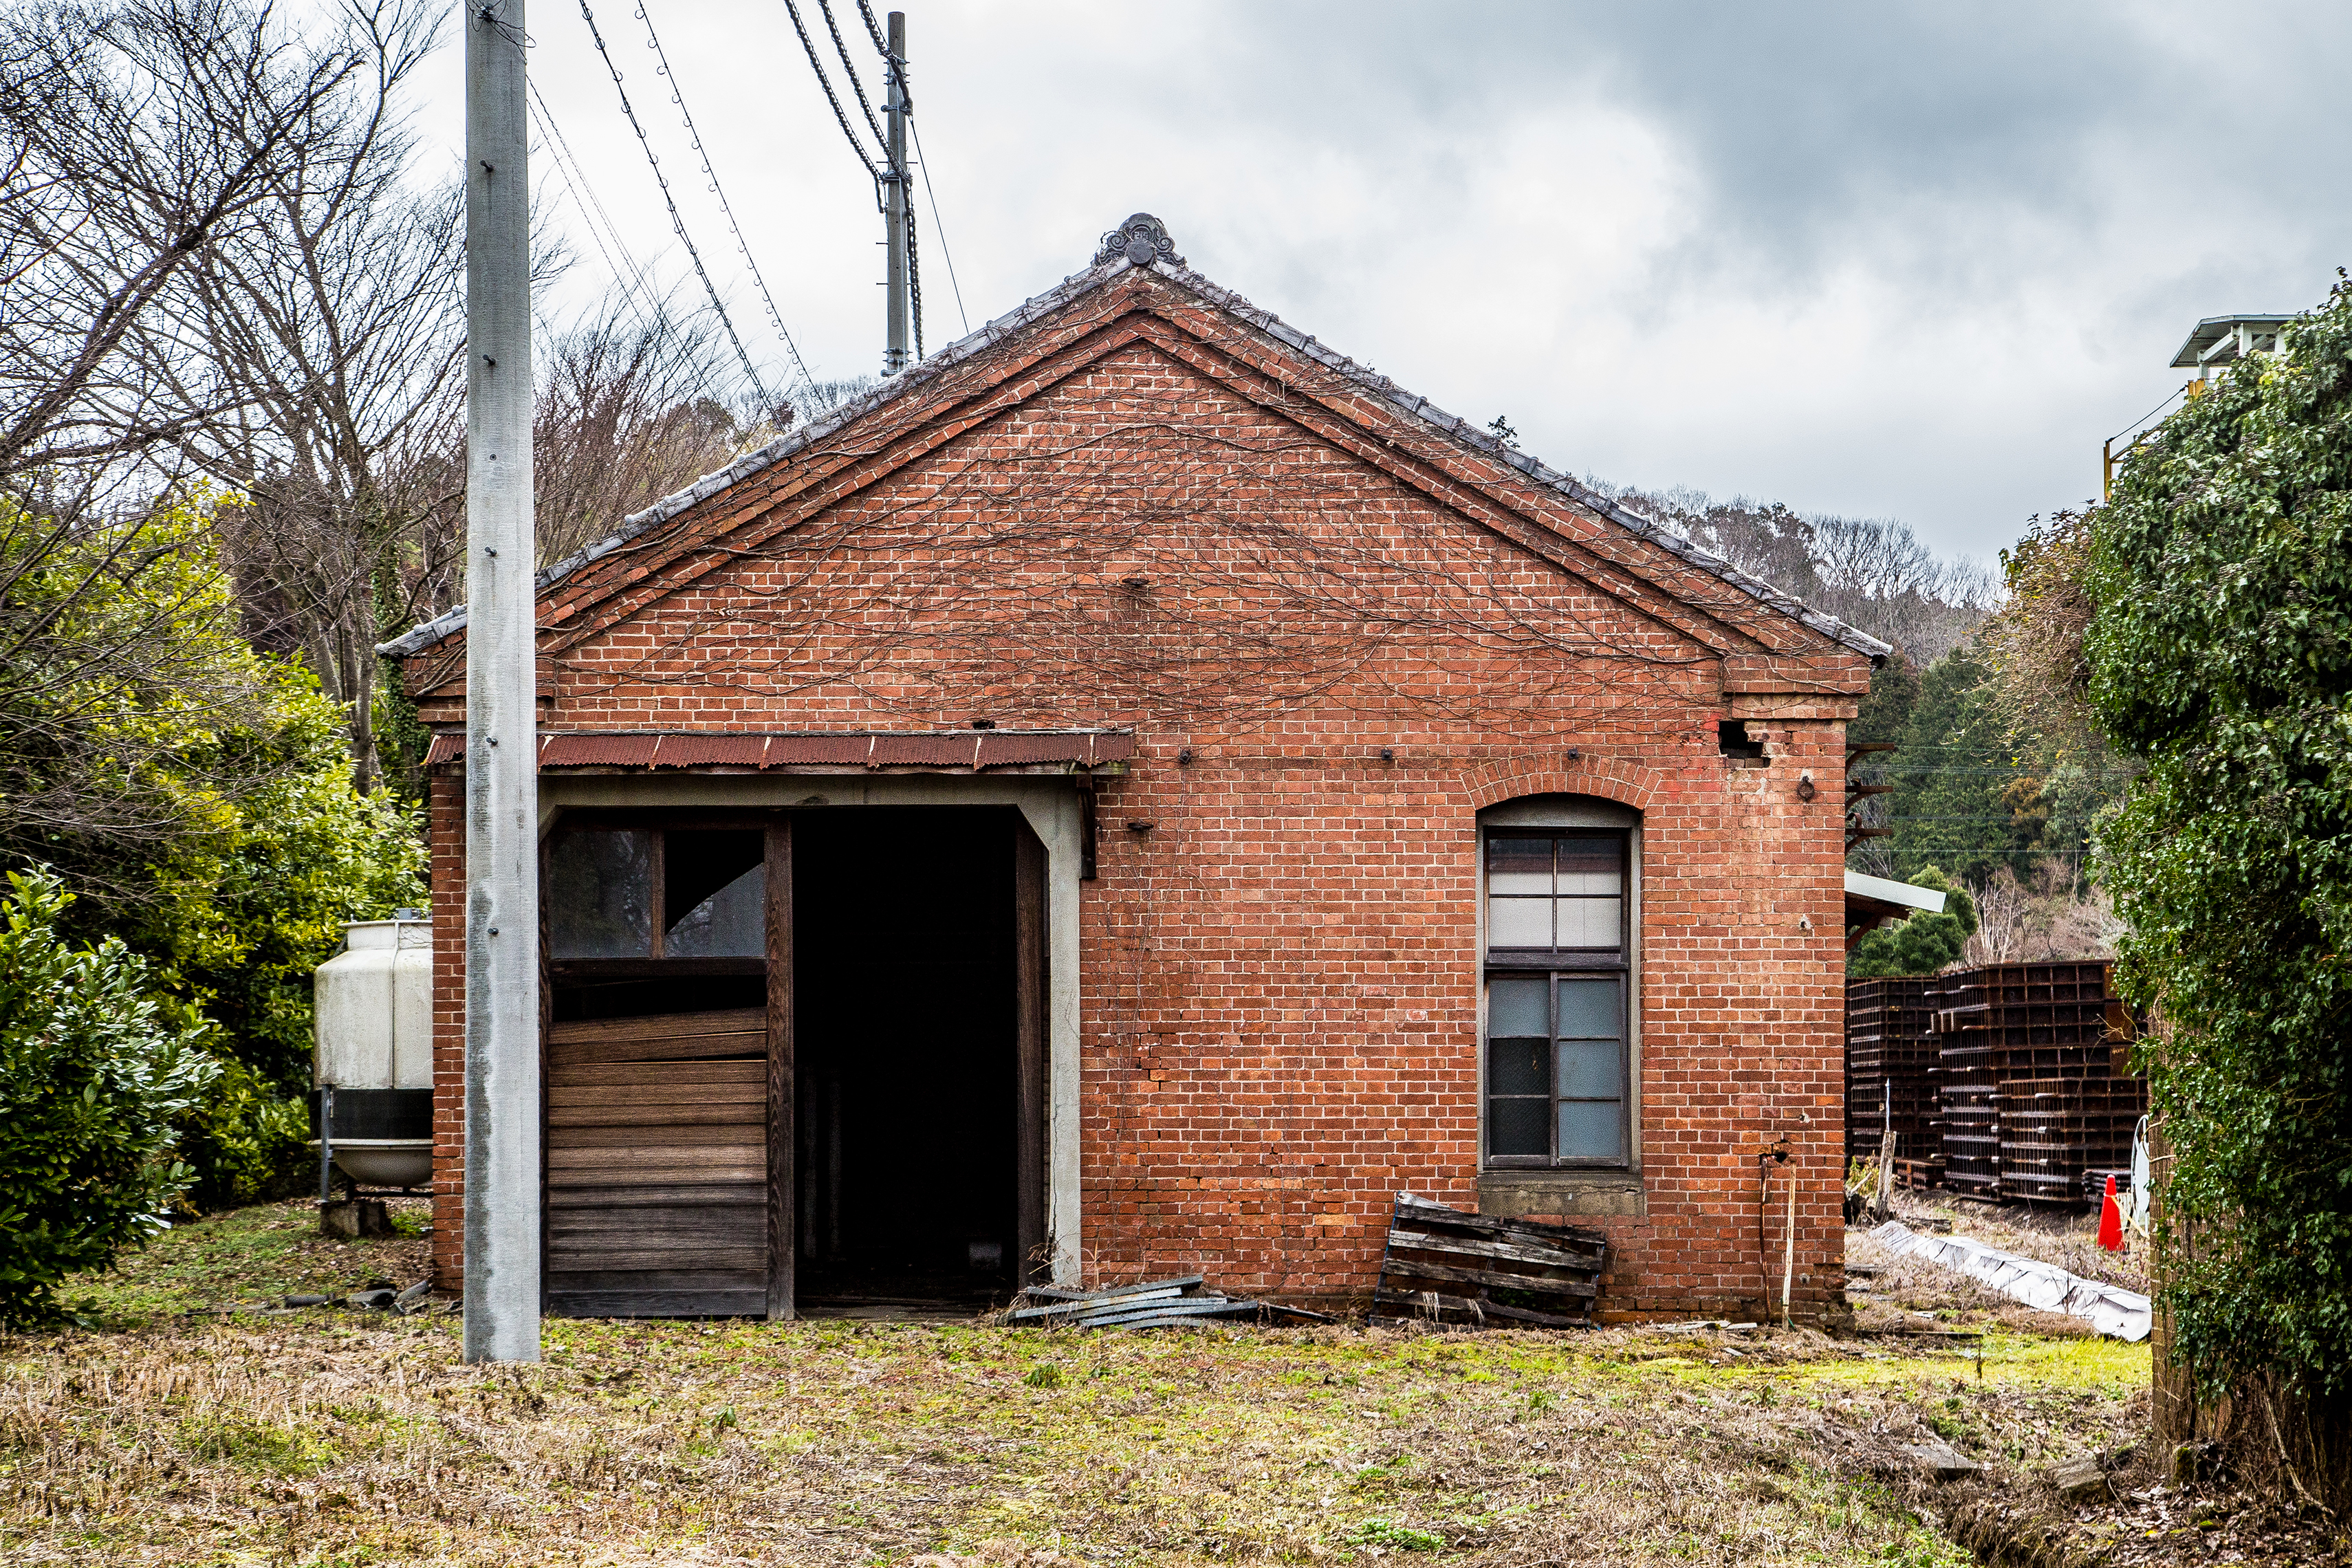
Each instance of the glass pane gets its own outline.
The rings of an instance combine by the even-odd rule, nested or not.
[[[1559,900],[1559,945],[1564,949],[1617,949],[1622,945],[1622,900],[1615,898],[1565,898]]]
[[[1622,1039],[1622,1019],[1619,1004],[1620,983],[1612,978],[1593,980],[1561,980],[1559,984],[1559,1036],[1563,1038]]]
[[[1550,918],[1553,900],[1549,899],[1498,898],[1490,900],[1488,940],[1490,947],[1549,949],[1552,944]]]
[[[1552,1102],[1543,1099],[1494,1099],[1489,1100],[1488,1152],[1495,1156],[1549,1156],[1550,1152],[1547,1109]]]
[[[1489,1042],[1488,1091],[1492,1095],[1550,1095],[1546,1065],[1547,1041],[1539,1037],[1531,1039],[1494,1039]]]
[[[695,907],[665,934],[665,954],[670,957],[763,957],[765,953],[765,868],[763,864],[747,871]]]
[[[1559,890],[1562,893],[1615,894],[1622,891],[1623,840],[1613,835],[1599,837],[1563,837],[1558,846]]]
[[[586,830],[560,833],[547,850],[547,891],[551,957],[559,960],[648,957],[652,930],[652,835],[645,830]]]
[[[1558,1094],[1562,1097],[1616,1099],[1622,1095],[1618,1045],[1615,1041],[1579,1040],[1558,1043]]]
[[[1490,1037],[1548,1037],[1552,1034],[1547,994],[1549,981],[1541,974],[1524,977],[1497,978],[1489,982],[1487,1032]]]
[[[1496,835],[1487,839],[1488,890],[1495,894],[1549,894],[1552,889],[1552,839],[1549,837],[1517,837]]]
[[[1559,1104],[1559,1153],[1560,1158],[1623,1159],[1623,1142],[1620,1103],[1613,1101],[1563,1101]]]

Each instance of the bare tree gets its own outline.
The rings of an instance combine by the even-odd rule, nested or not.
[[[191,431],[183,445],[194,463],[253,498],[223,535],[260,641],[299,648],[328,693],[347,710],[356,780],[368,788],[375,778],[376,640],[413,618],[405,585],[436,578],[439,562],[414,558],[422,522],[463,483],[433,460],[456,439],[463,385],[462,193],[453,186],[419,193],[409,180],[411,141],[401,121],[401,93],[431,46],[436,15],[415,0],[352,3],[341,17],[347,51],[358,64],[329,104],[339,137],[275,169],[254,208],[258,221],[232,237],[200,247],[187,270],[183,321],[197,363],[234,393],[232,413]]]
[[[1998,603],[1998,585],[1990,571],[1976,563],[1938,558],[1900,521],[1797,512],[1784,505],[1736,498],[1727,502],[1689,489],[1654,492],[1613,489],[1617,499],[1807,604],[1902,649],[1916,665],[1931,664],[1969,635]]]
[[[316,42],[285,37],[235,0],[141,0],[104,9],[68,0],[35,0],[0,15],[0,477],[16,488],[39,476],[55,489],[65,468],[87,477],[119,471],[115,461],[170,443],[226,410],[236,395],[203,371],[158,308],[202,249],[255,231],[271,186],[292,163],[327,154],[344,134],[331,106],[359,66],[342,37]]]

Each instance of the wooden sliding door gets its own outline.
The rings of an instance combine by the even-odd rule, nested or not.
[[[580,1316],[768,1315],[770,1305],[770,1040],[766,1008],[552,1024],[548,1042],[546,1159],[547,1307],[552,1313]]]

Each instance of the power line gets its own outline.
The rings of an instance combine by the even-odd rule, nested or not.
[[[829,0],[818,0],[818,4],[843,64],[845,71],[870,131],[882,148],[887,162],[888,155],[888,142],[875,117],[848,50],[840,32]],[[886,62],[888,58],[887,48],[884,52]]]
[[[706,267],[685,226],[666,176],[662,174],[657,158],[626,94],[622,77],[597,26],[586,0],[581,0],[581,13],[591,29],[592,37],[610,73],[625,115],[641,145],[667,206],[675,232],[684,245],[725,331],[761,403],[763,411],[772,411],[775,403],[755,369],[727,311]]]
[[[917,166],[921,172],[926,194],[934,212],[934,227],[947,265],[963,330],[967,335],[971,331],[951,257],[937,205],[935,187],[928,177],[928,161],[921,146],[919,125],[910,112],[908,123],[915,143]]]
[[[530,85],[532,118],[539,123],[549,143],[556,165],[615,282],[646,325],[667,329],[668,323],[658,295],[650,286],[593,189],[533,81]],[[615,249],[627,266],[626,271],[613,259]],[[611,233],[612,247],[606,245],[605,230]]]
[[[784,0],[784,4],[803,44],[810,64],[834,110],[838,123],[856,156],[876,184],[877,207],[880,204],[880,174],[851,125],[824,67],[794,0]]]
[[[806,386],[814,387],[814,381],[793,340],[737,222],[682,94],[682,85],[671,68],[646,6],[641,2],[635,15],[646,25],[650,45],[656,56],[660,74],[670,81],[674,103],[679,108],[693,147],[727,219],[730,227],[772,323]]]

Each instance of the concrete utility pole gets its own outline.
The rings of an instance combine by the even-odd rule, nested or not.
[[[534,594],[535,556],[524,0],[467,0],[466,34],[467,332],[466,916],[464,1355],[468,1362],[540,1360],[541,1158]]]
[[[885,174],[887,260],[887,341],[883,374],[887,376],[898,374],[909,364],[909,294],[908,230],[910,197],[906,153],[906,120],[908,95],[901,68],[905,58],[906,30],[904,12],[892,11],[887,20],[890,58],[886,102],[890,169]]]

